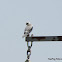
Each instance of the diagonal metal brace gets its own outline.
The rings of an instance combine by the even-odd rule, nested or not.
[[[30,42],[37,41],[62,41],[62,36],[34,36],[32,37],[26,37],[25,39],[27,42],[32,41]]]

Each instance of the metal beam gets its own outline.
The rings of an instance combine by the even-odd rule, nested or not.
[[[62,41],[62,36],[35,36],[31,37],[26,37],[26,39],[24,39],[28,42],[31,41]]]

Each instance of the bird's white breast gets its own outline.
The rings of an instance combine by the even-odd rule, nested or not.
[[[26,26],[25,30],[27,31],[31,29],[33,27],[31,26]]]

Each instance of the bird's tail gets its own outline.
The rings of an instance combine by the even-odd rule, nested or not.
[[[22,38],[27,37],[27,34],[24,34],[22,37]]]
[[[26,36],[24,35],[21,37],[24,38]]]

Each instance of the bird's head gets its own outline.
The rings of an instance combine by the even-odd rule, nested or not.
[[[26,25],[29,26],[30,24],[30,22],[26,22]]]

